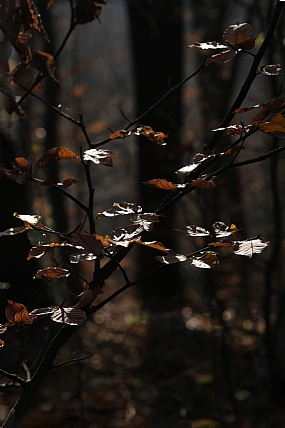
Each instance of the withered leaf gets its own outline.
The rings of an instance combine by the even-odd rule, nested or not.
[[[29,166],[30,165],[28,160],[23,157],[16,157],[12,162],[12,164],[13,166],[21,171],[26,170]]]
[[[5,346],[5,342],[1,339],[0,340],[0,347],[1,347]]]
[[[43,279],[41,278],[55,279],[67,277],[70,275],[70,271],[59,267],[48,267],[37,271],[33,279]]]
[[[113,166],[112,161],[112,159],[110,155],[116,153],[114,152],[109,150],[99,149],[90,149],[85,151],[83,155],[83,159],[86,161],[92,161],[93,163],[111,167]]]
[[[225,131],[229,135],[238,135],[242,133],[245,133],[249,127],[246,127],[242,125],[230,125],[224,128],[219,128],[211,130],[214,132],[223,131]]]
[[[206,59],[205,65],[209,66],[208,65],[216,63],[217,64],[221,64],[226,63],[230,61],[237,55],[237,51],[232,49],[228,49],[228,50],[220,52],[220,53],[213,55]]]
[[[19,184],[24,184],[25,182],[25,172],[22,171],[17,168],[13,169],[13,170],[0,167],[0,177],[5,177],[11,179]]]
[[[74,184],[75,184],[79,181],[75,178],[69,177],[65,179],[62,182],[56,183],[56,186],[64,188],[67,188],[73,185]]]
[[[259,108],[259,107],[263,105],[262,104],[258,104],[253,106],[248,106],[237,109],[234,112],[235,114],[244,113],[249,111],[253,109]]]
[[[61,308],[59,307],[50,315],[51,319],[55,322],[71,325],[82,325],[86,321],[87,317],[86,313],[82,310],[80,308],[72,307],[65,307]]]
[[[28,28],[32,28],[36,30],[46,41],[49,41],[47,34],[43,26],[41,19],[41,17],[33,1],[34,0],[21,0],[20,2],[21,14],[21,22],[24,27],[25,32]]]
[[[248,39],[252,32],[252,28],[250,24],[246,23],[241,23],[243,24],[237,24],[229,26],[225,31],[223,35],[223,39],[228,43],[235,46],[246,41]]]
[[[215,247],[232,247],[233,245],[233,243],[231,242],[218,241],[216,242],[212,242],[207,244],[208,246]]]
[[[264,250],[263,249],[269,246],[269,242],[264,240],[264,238],[258,238],[249,240],[241,241],[234,241],[233,244],[233,250],[235,254],[240,255],[246,256],[250,258],[255,254],[260,253]]]
[[[211,235],[209,234],[211,233],[207,230],[201,227],[194,225],[188,225],[187,227],[186,225],[186,230],[180,229],[174,229],[182,236],[184,236],[189,237],[187,236],[196,237],[203,237]]]
[[[16,324],[22,326],[33,323],[36,318],[34,315],[30,315],[28,312],[27,308],[22,304],[11,301],[13,300],[8,300],[8,304],[6,308],[5,309],[5,314],[9,322],[4,325],[4,326],[8,327]]]
[[[251,119],[251,123],[256,125],[259,122],[264,120],[269,113],[273,112],[277,112],[285,107],[284,98],[285,97],[279,97],[273,99],[267,103],[262,105],[262,110],[258,113]]]
[[[137,127],[134,133],[136,134],[134,135],[142,135],[149,139],[150,141],[154,142],[159,145],[164,146],[168,143],[164,142],[167,137],[167,135],[160,131],[158,132],[154,131],[151,126],[139,126],[141,127]]]
[[[137,204],[138,203],[118,202],[120,203],[116,202],[112,204],[114,208],[107,209],[107,210],[97,214],[95,219],[99,219],[103,217],[111,217],[124,215],[131,214],[139,213],[142,211],[142,207]]]
[[[183,180],[187,179],[188,174],[189,174],[197,169],[199,166],[201,164],[207,160],[212,158],[216,155],[211,154],[207,154],[199,153],[197,154],[196,154],[193,160],[193,163],[184,167],[181,168],[175,172],[179,179]]]
[[[169,249],[166,250],[167,254],[166,256],[156,256],[155,259],[165,264],[172,264],[186,261],[187,259],[188,258],[184,255],[180,254],[176,254],[173,250]]]
[[[126,247],[137,239],[140,239],[140,236],[143,230],[143,227],[139,224],[132,224],[127,226],[125,227],[127,228],[122,228],[118,227],[111,231],[110,235],[109,242],[115,245],[118,245]]]
[[[131,220],[134,224],[138,224],[142,226],[144,230],[149,231],[151,231],[153,227],[154,223],[160,222],[159,221],[160,217],[164,217],[164,215],[152,213],[145,213],[141,214],[137,214],[132,217]]]
[[[212,225],[214,233],[217,238],[222,238],[227,237],[241,230],[242,229],[238,229],[235,224],[231,224],[230,222],[227,226],[224,222],[218,221]]]
[[[219,260],[216,252],[208,251],[204,252],[200,252],[200,253],[189,258],[191,264],[195,266],[195,267],[207,269],[215,268],[219,267]]]
[[[127,137],[131,135],[132,133],[131,131],[123,130],[119,130],[115,131],[116,132],[110,134],[109,138],[112,139],[122,139]]]
[[[244,149],[244,146],[241,146],[238,145],[234,146],[228,149],[223,153],[220,154],[224,155],[230,155],[234,153],[236,153]]]
[[[284,138],[285,138],[285,119],[282,115],[281,113],[275,113],[272,118],[269,122],[260,123],[259,125],[259,129],[264,132],[275,137]]]
[[[6,230],[2,232],[0,232],[0,237],[3,236],[12,236],[23,232],[27,230],[27,227],[25,226],[21,226],[17,227],[14,227]]]
[[[188,183],[191,187],[204,188],[208,189],[213,188],[222,188],[227,187],[227,183],[217,181],[217,177],[213,176],[212,176],[209,181],[207,178],[200,177],[197,179]]]
[[[179,187],[171,182],[170,182],[165,179],[153,179],[142,183],[150,187],[157,188],[165,190],[174,190],[178,188]]]
[[[74,245],[67,243],[59,243],[55,242],[57,243],[43,244],[42,244],[32,247],[29,253],[27,260],[29,260],[33,258],[39,258],[43,256],[43,255],[57,247],[67,247],[77,249],[83,249],[83,247]]]
[[[97,257],[97,256],[91,253],[81,253],[79,254],[74,254],[70,255],[70,263],[77,263],[85,261],[91,261],[96,259]]]
[[[256,37],[252,38],[249,38],[242,43],[240,47],[243,50],[250,50],[254,48],[255,47],[255,43]]]
[[[77,232],[72,234],[72,240],[76,243],[80,244],[83,248],[87,250],[91,253],[96,256],[98,256],[102,255],[102,252],[104,248],[101,239],[97,239],[96,235],[88,234]]]
[[[215,49],[222,49],[227,48],[227,46],[219,43],[215,41],[211,42],[207,42],[201,43],[195,42],[195,43],[188,46],[189,48],[196,49],[204,50]]]
[[[262,65],[258,67],[257,72],[259,72],[259,73],[272,76],[279,75],[281,74],[282,69],[280,65],[281,64],[276,64],[272,65]]]
[[[74,152],[69,149],[65,147],[55,147],[53,148],[48,150],[44,156],[40,159],[38,160],[36,164],[36,168],[41,168],[45,167],[49,164],[62,159],[68,159],[77,158],[77,156]]]
[[[41,216],[37,215],[25,215],[19,214],[16,212],[12,215],[17,218],[18,218],[24,222],[29,224],[33,226],[37,226],[41,220]]]
[[[139,238],[138,240],[137,238],[136,243],[142,245],[159,250],[164,252],[168,252],[168,251],[164,245],[164,244],[160,243],[162,242],[154,241],[146,242],[148,241],[141,241]]]
[[[84,290],[81,294],[79,302],[74,306],[77,308],[82,308],[82,307],[91,305],[98,295],[99,290],[95,289],[91,289],[87,288],[89,289]]]

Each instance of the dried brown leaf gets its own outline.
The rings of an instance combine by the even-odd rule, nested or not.
[[[247,23],[243,23],[241,24],[237,23],[237,24],[229,26],[225,31],[223,35],[223,39],[228,43],[235,46],[246,41],[252,33],[252,29],[251,25]]]
[[[41,278],[56,279],[61,278],[68,277],[70,274],[69,270],[64,269],[59,267],[46,267],[46,268],[39,270],[38,270],[33,278],[34,279],[43,279]]]
[[[179,187],[171,182],[170,182],[165,179],[153,179],[142,183],[150,187],[157,188],[165,190],[174,190],[178,188]]]
[[[43,157],[38,160],[36,164],[36,168],[41,168],[45,167],[49,164],[62,159],[68,159],[77,158],[77,156],[74,152],[69,149],[65,147],[54,147],[46,152],[46,153]]]
[[[206,60],[205,65],[207,66],[211,64],[221,64],[226,63],[230,61],[237,55],[237,51],[232,49],[229,49],[227,50],[211,56]]]

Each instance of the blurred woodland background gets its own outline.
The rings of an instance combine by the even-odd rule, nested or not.
[[[71,359],[79,349],[78,357],[93,356],[52,370],[38,393],[34,404],[21,423],[21,428],[84,428],[139,427],[158,428],[285,427],[285,364],[284,203],[284,153],[262,162],[230,170],[221,177],[229,186],[222,189],[197,189],[171,207],[155,231],[155,239],[183,254],[189,254],[207,244],[204,237],[194,239],[175,235],[173,231],[191,223],[209,229],[215,221],[232,222],[242,229],[237,239],[245,239],[261,234],[271,245],[264,252],[249,259],[232,254],[226,248],[220,251],[220,268],[216,270],[198,269],[185,262],[167,266],[143,283],[128,290],[101,309],[77,330],[58,355],[57,365]],[[109,130],[121,129],[151,106],[165,93],[197,69],[204,59],[203,53],[187,47],[196,42],[221,41],[226,27],[237,22],[250,22],[256,42],[255,52],[264,38],[276,1],[270,0],[108,0],[98,21],[77,26],[57,60],[55,75],[61,85],[60,90],[51,79],[46,79],[37,94],[72,117],[82,113],[92,143],[108,138]],[[142,182],[159,177],[175,182],[175,171],[191,162],[209,141],[233,102],[247,74],[252,58],[244,53],[228,63],[208,66],[163,101],[143,119],[143,123],[168,134],[167,147],[161,147],[141,137],[112,141],[106,147],[115,152],[113,169],[97,167],[91,170],[96,188],[94,212],[101,212],[119,201],[137,202],[148,212],[154,212],[166,191],[145,187]],[[66,146],[77,152],[86,144],[81,130],[32,96],[27,96],[21,104],[25,112],[24,121],[0,108],[1,149],[11,157],[24,156],[34,161],[54,146]],[[30,309],[70,299],[68,289],[79,295],[81,290],[74,277],[56,280],[42,287],[32,278],[39,264],[36,260],[26,260],[30,245],[27,236],[0,237],[0,292],[1,322],[5,322],[4,309],[8,298],[24,304]],[[48,188],[27,183],[23,186],[3,177],[0,181],[0,231],[21,224],[12,213],[42,215],[46,226],[68,233],[75,229],[85,217],[74,203]],[[40,349],[47,347],[52,328],[46,318],[15,336],[0,352],[1,369],[24,376],[37,366]],[[32,44],[36,49],[54,53],[67,33],[70,23],[70,5],[68,1],[56,0],[47,11],[45,2],[36,2],[51,43],[33,33]],[[244,103],[250,106],[270,101],[284,90],[284,74],[277,76],[260,75],[255,81]],[[40,172],[39,178],[59,181],[69,176],[80,180],[69,192],[81,200],[89,196],[81,184],[83,172],[80,164],[59,162]],[[154,250],[142,247],[131,252],[121,263],[131,279],[139,278],[158,267]],[[285,21],[282,13],[273,39],[264,59],[263,64],[280,64],[284,70]],[[280,140],[259,132],[248,140],[240,160],[258,156],[278,147]],[[0,420],[4,420],[19,392],[1,376],[0,395]],[[98,233],[103,236],[116,226],[126,227],[126,219],[122,218],[101,218],[96,225]],[[119,272],[107,281],[101,301],[124,283]],[[46,256],[39,266],[49,266],[52,257],[59,263],[62,254],[59,250],[54,256]],[[223,136],[218,151],[228,146],[233,137]],[[91,267],[85,261],[79,269],[85,278]],[[248,123],[249,112],[237,118]],[[34,71],[27,70],[27,86]],[[26,92],[19,88],[19,97]]]

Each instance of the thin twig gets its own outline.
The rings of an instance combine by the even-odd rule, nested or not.
[[[0,374],[1,374],[7,378],[19,384],[23,387],[25,387],[27,382],[27,381],[18,376],[14,374],[9,373],[2,369],[0,369]]]

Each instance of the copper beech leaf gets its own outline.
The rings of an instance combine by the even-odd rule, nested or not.
[[[77,158],[77,156],[74,152],[69,149],[65,147],[54,147],[46,152],[46,153],[43,157],[38,160],[36,164],[36,168],[43,168],[52,163],[59,160],[64,159],[68,159]]]
[[[73,185],[74,184],[75,184],[79,181],[75,178],[69,177],[65,179],[61,182],[56,183],[56,186],[59,187],[63,188],[67,188]]]
[[[46,76],[52,80],[56,85],[58,88],[62,88],[58,80],[56,79],[55,74],[56,68],[54,60],[54,57],[50,54],[46,52],[40,51],[32,51],[32,55],[31,59],[29,63],[30,66],[38,70],[42,75]]]
[[[192,265],[199,268],[208,269],[215,268],[219,267],[219,260],[216,252],[208,251],[204,252],[200,252],[200,253],[189,258],[189,261],[190,259]]]
[[[77,232],[72,234],[72,238],[73,242],[78,244],[83,247],[83,249],[87,250],[91,253],[96,256],[98,256],[102,255],[102,252],[104,248],[101,239],[97,239],[96,235]]]
[[[220,52],[220,53],[213,55],[208,58],[207,59],[205,63],[206,66],[216,63],[217,64],[221,64],[226,63],[230,61],[237,55],[237,51],[232,49],[228,49],[228,50]]]
[[[20,226],[18,227],[14,227],[6,230],[2,232],[0,232],[0,237],[3,236],[12,236],[23,232],[29,229],[25,226]]]
[[[179,187],[171,182],[170,182],[165,179],[152,179],[142,183],[150,187],[157,188],[164,190],[174,190],[178,188]]]
[[[236,233],[242,229],[238,229],[235,224],[231,224],[230,222],[227,226],[224,222],[218,221],[212,225],[214,233],[217,238],[224,238],[232,235]]]
[[[224,33],[223,36],[224,41],[230,44],[235,46],[246,41],[252,33],[252,28],[250,24],[246,23],[240,23],[242,24],[237,23],[239,24],[232,25],[227,28]]]
[[[23,157],[16,157],[12,162],[12,166],[13,164],[14,168],[18,168],[21,171],[26,170],[29,166],[30,165],[28,160]]]
[[[186,261],[187,259],[187,257],[185,255],[181,254],[177,254],[171,249],[166,249],[167,255],[163,256],[156,256],[155,259],[165,264],[172,264]]]
[[[259,124],[257,123],[264,120],[269,114],[273,112],[277,112],[285,107],[285,101],[284,97],[278,97],[280,98],[275,98],[270,101],[269,102],[262,105],[262,110],[258,113],[251,119],[251,123],[255,125]]]
[[[244,133],[250,128],[243,125],[230,125],[224,128],[219,128],[211,130],[214,132],[223,131],[225,131],[229,135],[238,135],[242,133]]]
[[[262,65],[258,67],[257,72],[267,75],[272,76],[280,75],[282,70],[280,64],[274,64],[272,65]]]
[[[42,244],[32,247],[27,258],[27,260],[29,260],[33,258],[39,258],[43,256],[43,255],[57,247],[68,247],[74,249],[83,249],[83,247],[82,246],[78,246],[67,243],[52,243],[48,244]]]
[[[17,218],[18,218],[24,222],[29,224],[33,226],[37,226],[40,222],[41,220],[41,216],[37,215],[29,215],[19,214],[16,212],[12,215]]]
[[[106,210],[101,213],[97,213],[96,218],[97,219],[99,219],[105,217],[111,217],[125,215],[139,213],[142,211],[142,207],[137,204],[138,203],[120,202],[114,202],[113,204],[113,208],[110,208]]]
[[[139,238],[138,240],[137,238],[136,243],[142,245],[159,250],[164,252],[168,252],[168,251],[164,245],[161,242],[155,241],[146,242],[148,241],[141,241]]]
[[[217,177],[214,176],[209,179],[209,180],[206,178],[200,177],[197,179],[188,183],[192,187],[203,188],[207,189],[216,188],[222,188],[227,187],[227,183],[217,181]]]
[[[138,224],[133,224],[126,226],[126,228],[122,228],[118,227],[111,231],[110,235],[109,242],[115,245],[118,245],[126,247],[130,245],[129,244],[134,242],[138,239],[140,239],[140,236],[143,230],[142,226]]]
[[[131,219],[131,220],[134,224],[138,224],[142,226],[144,230],[149,231],[151,231],[153,229],[154,223],[160,222],[159,221],[160,217],[165,217],[165,216],[161,214],[149,213],[144,213],[142,214],[135,214]]]
[[[209,234],[211,233],[207,230],[201,227],[194,225],[188,225],[190,226],[186,226],[186,230],[180,229],[175,229],[181,236],[192,237],[203,237],[211,235]]]
[[[152,129],[152,127],[148,126],[139,126],[141,127],[137,127],[134,133],[136,134],[134,135],[142,135],[149,139],[150,141],[154,142],[159,145],[164,146],[168,143],[164,142],[167,137],[167,135],[160,131],[157,132]]]
[[[131,131],[123,130],[119,130],[115,131],[116,132],[110,134],[109,138],[112,139],[122,139],[130,136],[132,133]]]
[[[34,279],[41,279],[45,278],[50,279],[55,279],[67,277],[70,275],[70,271],[59,267],[47,267],[43,269],[37,271],[33,278]]]
[[[269,122],[260,123],[259,125],[259,129],[264,132],[275,137],[284,138],[285,138],[285,119],[282,115],[281,113],[275,113],[272,118]]]
[[[79,308],[75,307],[58,307],[50,316],[53,321],[56,322],[71,325],[80,325],[84,324],[87,318],[87,316],[85,312]]]
[[[196,154],[193,160],[193,163],[183,167],[176,171],[175,173],[178,177],[178,178],[182,180],[186,180],[188,175],[189,174],[194,171],[199,167],[199,165],[210,159],[214,157],[214,155],[212,154],[207,154],[199,153],[197,154]]]
[[[215,49],[213,50],[220,49],[224,49],[228,47],[215,41],[211,41],[213,42],[207,42],[201,43],[195,42],[195,43],[188,46],[189,48],[194,49],[204,50]]]
[[[265,248],[269,246],[269,242],[264,240],[264,238],[257,238],[255,239],[248,240],[242,241],[234,241],[233,244],[233,250],[235,254],[240,255],[246,256],[250,258],[255,254],[261,253]]]
[[[19,184],[24,184],[25,182],[25,172],[22,171],[17,168],[13,169],[9,169],[2,167],[0,167],[0,177],[5,177],[11,179]]]
[[[114,152],[109,150],[103,149],[88,149],[90,150],[86,150],[83,154],[83,157],[84,161],[92,161],[93,163],[111,167],[113,166],[112,159],[110,155],[116,153]]]
[[[34,315],[29,314],[27,309],[23,304],[17,303],[11,300],[8,300],[8,304],[6,308],[5,309],[5,314],[8,321],[4,326],[8,327],[13,325],[17,325],[22,326],[33,323],[36,318]]]
[[[21,17],[22,25],[24,26],[25,32],[28,28],[32,28],[34,29],[47,41],[49,41],[47,34],[43,26],[41,19],[41,17],[33,1],[34,0],[21,0],[20,4],[21,10]]]

